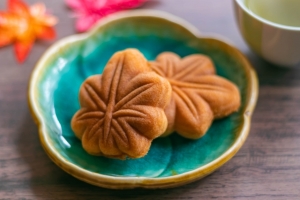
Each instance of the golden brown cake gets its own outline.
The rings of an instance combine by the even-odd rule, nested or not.
[[[240,96],[238,88],[232,83],[224,78],[217,76],[212,61],[206,56],[198,54],[188,56],[182,59],[177,54],[166,52],[159,55],[156,59],[156,61],[150,63],[153,70],[158,74],[168,79],[172,87],[172,96],[171,101],[165,110],[168,120],[168,127],[163,136],[166,136],[175,131],[184,137],[194,139],[202,137],[206,132],[214,119],[225,117],[235,111],[237,111],[240,105]]]
[[[115,53],[107,64],[102,75],[96,75],[88,78],[81,86],[79,97],[81,108],[73,117],[71,125],[73,130],[78,138],[82,141],[83,148],[90,154],[95,155],[101,155],[114,158],[123,159],[127,157],[134,158],[142,157],[146,155],[150,147],[152,140],[163,134],[167,127],[167,119],[164,110],[170,100],[171,94],[171,87],[168,81],[160,76],[153,72],[145,58],[139,51],[133,49],[129,49],[124,51]]]

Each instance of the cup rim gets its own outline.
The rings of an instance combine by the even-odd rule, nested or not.
[[[289,26],[276,23],[270,21],[263,18],[252,12],[251,11],[251,10],[246,7],[244,2],[246,0],[234,0],[238,5],[244,11],[252,17],[261,22],[270,26],[274,27],[291,31],[300,31],[300,27]]]

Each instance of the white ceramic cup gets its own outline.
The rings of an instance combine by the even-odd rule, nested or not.
[[[235,14],[240,31],[246,41],[253,51],[266,60],[276,65],[290,67],[300,65],[300,27],[294,26],[289,26],[276,23],[263,18],[256,14],[246,6],[247,0],[233,0],[234,4]],[[278,5],[274,5],[260,9],[271,9],[275,7],[280,9],[288,3],[287,0],[277,0],[272,3],[278,3]],[[291,3],[295,3],[295,7],[300,5],[300,0],[290,1]],[[288,5],[290,7],[294,6]],[[281,12],[277,10],[276,12]],[[300,11],[300,7],[298,7]],[[264,1],[266,0],[259,0]]]

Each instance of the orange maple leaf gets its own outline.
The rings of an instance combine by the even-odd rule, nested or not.
[[[56,35],[55,31],[53,27],[57,22],[56,18],[46,13],[46,9],[44,4],[40,3],[35,4],[30,7],[26,5],[23,1],[19,0],[8,0],[8,11],[4,12],[0,12],[0,47],[2,47],[14,43],[14,47],[16,56],[19,62],[24,62],[33,45],[33,44],[36,39],[40,39],[47,40],[54,39]]]

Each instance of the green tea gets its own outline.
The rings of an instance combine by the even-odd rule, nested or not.
[[[245,0],[245,4],[252,12],[261,17],[267,20],[275,23],[284,25],[289,26],[300,27],[300,0]]]

